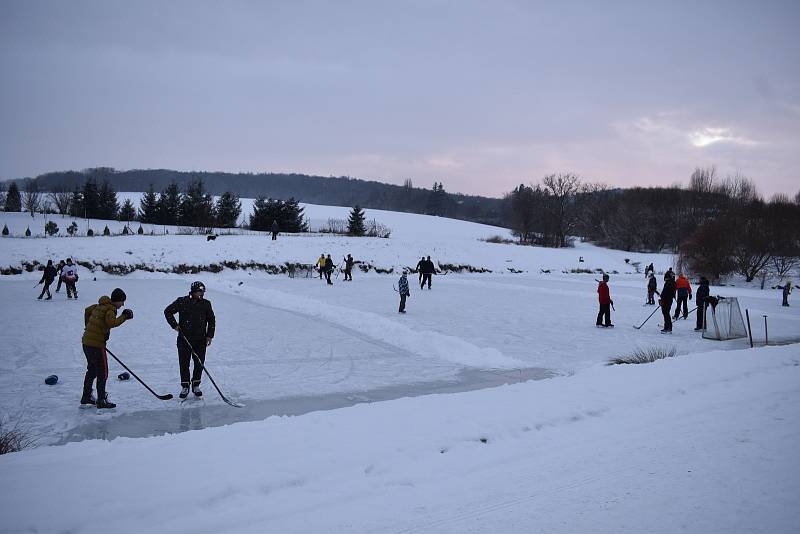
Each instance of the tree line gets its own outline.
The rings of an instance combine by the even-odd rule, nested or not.
[[[741,274],[749,281],[768,271],[783,276],[796,266],[800,250],[800,192],[792,199],[779,193],[766,202],[758,193],[752,180],[740,175],[722,178],[711,168],[697,168],[690,178],[688,187],[671,187],[612,189],[602,184],[585,183],[577,175],[566,173],[547,175],[539,184],[521,185],[506,195],[510,226],[519,243],[555,247],[570,246],[574,236],[602,246],[636,252],[670,252],[678,254],[681,268],[716,279],[731,273]]]

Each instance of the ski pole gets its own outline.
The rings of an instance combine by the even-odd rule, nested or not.
[[[641,329],[644,325],[660,308],[660,306],[655,308],[654,308],[653,312],[645,319],[643,323],[638,326],[632,326],[636,329]]]
[[[196,365],[200,365],[201,369],[205,372],[214,387],[224,402],[235,407],[243,407],[246,405],[230,400],[224,395],[203,363],[183,333],[179,331],[180,336],[189,347],[191,351]]]
[[[106,347],[105,351],[109,354],[137,380],[151,393],[158,398],[162,400],[169,400],[173,398],[172,394],[159,395],[154,391],[127,366]]]

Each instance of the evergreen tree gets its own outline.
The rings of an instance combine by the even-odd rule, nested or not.
[[[84,184],[82,192],[82,207],[84,212],[79,215],[89,218],[99,218],[100,208],[100,200],[97,185],[93,178],[87,178]]]
[[[301,207],[299,201],[292,197],[283,204],[281,211],[281,218],[278,219],[280,228],[285,232],[295,233],[308,231],[308,227],[304,219],[304,208]]]
[[[355,236],[363,236],[365,232],[365,215],[360,206],[356,205],[350,213],[348,224],[348,234]]]
[[[172,182],[160,193],[158,201],[158,224],[167,225],[177,225],[181,198],[180,191],[177,183]]]
[[[428,197],[426,208],[426,212],[431,215],[443,216],[446,212],[447,196],[444,189],[443,184],[434,182],[432,189]]]
[[[69,205],[69,214],[74,217],[84,217],[83,196],[81,188],[77,184],[73,191],[71,199]]]
[[[206,231],[212,228],[215,222],[214,211],[214,206],[212,196],[206,192],[202,179],[191,182],[187,187],[186,193],[181,197],[179,208],[179,225],[197,228]]]
[[[18,188],[15,182],[11,182],[6,195],[5,206],[5,212],[20,212],[22,204],[21,203],[21,196]]]
[[[119,209],[119,205],[117,201],[116,193],[108,180],[104,180],[98,192],[98,213],[97,218],[109,220],[116,219]]]
[[[158,223],[158,198],[155,192],[152,184],[151,183],[148,190],[143,196],[140,202],[139,213],[139,220],[143,223],[153,224]]]
[[[231,228],[236,227],[238,219],[241,213],[241,203],[238,195],[230,192],[225,192],[217,201],[215,208],[217,219],[217,226],[224,228]]]
[[[249,227],[251,230],[260,231],[269,229],[271,225],[272,219],[268,219],[269,203],[270,200],[262,196],[258,196],[254,202],[253,212],[249,218]]]
[[[136,218],[136,209],[130,199],[126,199],[119,211],[118,216],[118,220],[123,221],[130,222]]]

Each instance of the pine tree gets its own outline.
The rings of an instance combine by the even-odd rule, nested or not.
[[[131,200],[130,199],[126,199],[119,211],[118,216],[118,220],[123,221],[130,222],[136,218],[136,210]]]
[[[268,219],[269,203],[268,205],[269,200],[263,196],[258,196],[254,202],[253,211],[249,218],[249,228],[252,230],[259,231],[268,229],[271,224],[271,219]]]
[[[79,215],[88,218],[99,218],[100,204],[99,192],[97,188],[97,185],[93,178],[87,178],[84,184],[81,197],[82,197],[82,204],[83,212]]]
[[[71,198],[69,206],[69,214],[74,217],[84,217],[83,196],[81,188],[77,185],[76,185]]]
[[[365,232],[365,214],[363,210],[360,206],[356,205],[350,213],[348,224],[348,234],[355,236],[363,236]]]
[[[116,193],[108,180],[104,179],[102,184],[98,192],[98,213],[97,218],[109,220],[116,219],[119,209],[119,205],[117,201]]]
[[[140,201],[139,214],[139,220],[143,223],[153,224],[158,223],[158,198],[155,192],[152,184],[150,184],[148,191],[145,193]]]
[[[191,182],[187,187],[186,193],[181,198],[179,209],[179,224],[183,226],[192,227],[207,231],[213,227],[215,221],[213,200],[210,194],[206,193],[202,178]]]
[[[15,182],[11,182],[6,195],[5,206],[5,212],[20,212],[22,204],[21,203],[21,196],[18,188]]]
[[[181,198],[180,191],[176,182],[171,182],[160,194],[158,200],[158,224],[167,225],[177,225]]]
[[[280,228],[286,232],[295,233],[308,231],[308,227],[304,218],[304,208],[301,207],[298,200],[292,197],[283,204],[281,211],[282,216],[278,219]]]
[[[238,195],[226,191],[217,201],[215,208],[217,219],[217,226],[224,228],[231,228],[236,227],[241,211],[241,203]]]

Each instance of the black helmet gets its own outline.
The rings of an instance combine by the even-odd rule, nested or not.
[[[192,293],[200,291],[205,292],[205,286],[202,282],[198,281],[196,281],[191,284],[190,292]]]

